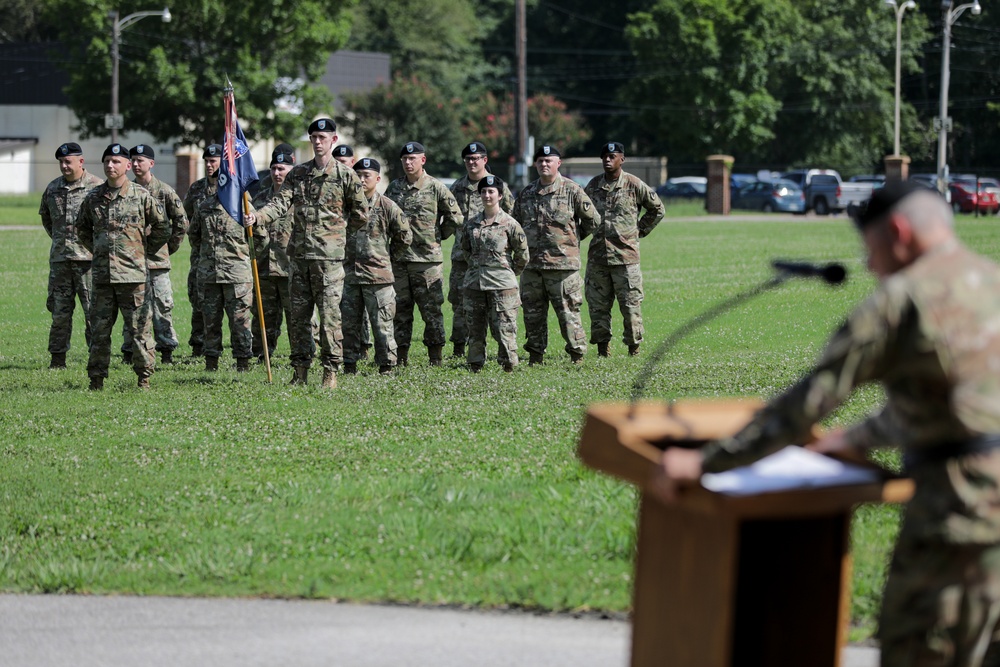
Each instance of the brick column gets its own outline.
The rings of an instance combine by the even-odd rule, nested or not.
[[[885,171],[887,183],[907,180],[909,176],[909,170],[910,158],[906,156],[889,155],[884,158]]]
[[[734,158],[727,155],[712,155],[707,157],[707,178],[706,209],[708,213],[726,215],[730,214],[730,179]]]
[[[195,153],[176,153],[176,191],[179,197],[183,199],[186,195],[190,186],[198,177],[198,155]]]

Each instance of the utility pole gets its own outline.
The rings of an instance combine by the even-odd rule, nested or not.
[[[515,0],[515,46],[516,68],[516,90],[514,103],[515,117],[515,142],[516,146],[515,163],[515,171],[516,185],[518,189],[523,188],[527,183],[527,144],[528,130],[527,107],[526,58],[527,45],[526,22],[526,0]]]

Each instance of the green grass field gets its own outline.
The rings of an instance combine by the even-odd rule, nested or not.
[[[494,364],[473,377],[457,359],[430,369],[423,346],[415,346],[410,367],[389,378],[365,365],[357,377],[341,377],[336,392],[320,391],[315,373],[306,388],[288,386],[287,337],[279,342],[273,386],[261,367],[237,376],[227,354],[217,375],[187,357],[190,311],[184,288],[188,251],[175,255],[175,322],[182,345],[178,365],[157,370],[149,393],[138,393],[131,368],[115,363],[104,393],[87,392],[82,319],[78,313],[68,371],[48,371],[46,297],[48,239],[41,230],[0,230],[0,427],[4,432],[0,473],[0,591],[307,597],[572,610],[626,611],[629,607],[636,498],[633,489],[582,467],[574,453],[584,410],[590,402],[624,400],[645,358],[631,359],[617,340],[612,359],[599,359],[591,348],[581,368],[568,363],[553,316],[547,365],[505,374]],[[874,285],[861,270],[859,242],[846,219],[813,220],[777,217],[768,222],[664,222],[643,244],[647,350],[687,318],[768,276],[768,259],[778,257],[844,261],[853,273],[848,285],[834,290],[812,281],[797,281],[705,327],[666,358],[650,386],[650,397],[771,396],[810,367],[828,333]],[[857,640],[870,633],[897,518],[895,508],[859,509],[854,525],[855,571],[853,611]],[[972,246],[1000,258],[994,221],[968,219],[959,231]],[[866,389],[834,416],[834,424],[854,420],[878,403],[880,392]],[[0,206],[2,222],[26,206]]]

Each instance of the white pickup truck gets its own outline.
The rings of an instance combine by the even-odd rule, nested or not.
[[[780,177],[798,183],[805,194],[807,210],[813,210],[819,215],[841,212],[870,198],[876,183],[869,182],[844,183],[837,171],[828,169],[809,169],[807,170],[795,170],[784,173]]]

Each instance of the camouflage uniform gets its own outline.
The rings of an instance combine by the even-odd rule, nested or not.
[[[448,300],[453,309],[453,326],[450,341],[456,344],[465,344],[468,334],[463,302],[465,275],[468,268],[468,262],[463,251],[462,238],[464,227],[475,214],[482,212],[483,206],[478,190],[478,181],[473,184],[467,174],[451,185],[451,191],[457,202],[465,223],[457,226],[451,254],[451,269],[449,277],[449,285]],[[501,209],[509,214],[513,207],[514,198],[508,186],[504,182],[500,203]]]
[[[499,345],[498,362],[507,369],[518,366],[517,313],[520,303],[517,279],[529,261],[527,240],[521,227],[513,217],[501,210],[493,220],[487,220],[483,212],[475,213],[465,226],[462,236],[462,250],[469,263],[464,282],[465,296],[464,303],[469,341],[467,360],[473,369],[482,367],[486,360],[486,325]]]
[[[609,183],[603,174],[593,178],[584,189],[601,217],[601,223],[595,227],[589,247],[586,277],[586,294],[591,322],[591,344],[609,343],[612,339],[611,312],[613,302],[617,297],[624,324],[623,342],[630,346],[638,345],[643,339],[641,304],[644,296],[640,266],[639,239],[646,237],[664,216],[664,208],[655,191],[634,175],[622,172],[618,179]],[[645,213],[640,220],[637,214],[644,209]]]
[[[152,180],[146,188],[163,206],[167,216],[171,223],[171,236],[167,243],[147,260],[147,297],[150,301],[153,332],[157,352],[172,351],[179,346],[171,315],[174,303],[171,280],[169,275],[171,267],[170,256],[179,249],[188,230],[188,220],[181,201],[172,187],[152,176]],[[131,330],[123,324],[123,343],[121,351],[125,353],[132,351],[132,339]]]
[[[198,253],[199,249],[191,242],[191,258],[187,284],[187,292],[192,311],[191,318],[191,332],[189,340],[189,344],[195,352],[200,353],[204,345],[204,322],[199,290],[197,282],[199,259]],[[198,205],[203,199],[216,196],[217,190],[217,177],[209,178],[205,177],[194,182],[190,187],[183,201],[184,210],[189,222],[193,220],[194,213]]]
[[[92,266],[94,291],[91,313],[92,339],[87,371],[90,377],[107,378],[111,353],[111,334],[119,309],[133,335],[133,369],[140,378],[151,376],[155,367],[154,344],[151,329],[150,306],[146,298],[147,262],[170,238],[171,227],[162,204],[140,186],[128,181],[119,189],[111,188],[106,182],[91,191],[82,203],[77,224],[80,243],[94,254]]]
[[[915,486],[898,539],[886,587],[880,626],[882,665],[978,665],[1000,616],[1000,447],[973,448],[973,439],[1000,433],[1000,268],[952,240],[930,250],[909,266],[884,280],[873,296],[855,310],[830,341],[816,369],[761,411],[747,427],[731,438],[706,445],[703,470],[711,473],[744,464],[788,444],[807,442],[810,426],[832,411],[860,384],[879,380],[884,385],[888,399],[883,410],[845,432],[846,441],[861,448],[900,445]]]
[[[538,359],[544,354],[548,341],[548,305],[550,301],[557,316],[567,351],[573,359],[579,359],[586,351],[586,338],[580,314],[583,298],[583,282],[579,272],[581,266],[580,243],[600,222],[600,216],[581,187],[558,173],[554,182],[546,186],[537,180],[528,185],[516,199],[512,215],[521,224],[527,239],[530,256],[529,262],[521,277],[521,291],[527,340],[525,350]]]
[[[397,350],[393,328],[396,305],[396,297],[393,285],[392,259],[401,257],[412,242],[412,231],[398,206],[384,195],[376,193],[369,202],[369,214],[367,224],[360,226],[353,220],[349,222],[347,232],[344,293],[341,304],[344,320],[344,358],[347,363],[356,364],[361,357],[362,331],[366,325],[363,316],[366,310],[374,316],[375,363],[381,368],[396,366]]]
[[[289,292],[289,271],[290,267],[288,247],[292,226],[292,216],[287,214],[274,219],[267,227],[268,252],[264,253],[255,247],[258,259],[258,273],[269,356],[273,354],[281,333],[281,325],[283,320],[290,326],[291,318],[290,314],[291,304]],[[266,176],[260,183],[260,188],[253,200],[253,207],[260,209],[273,199],[275,194],[270,176]],[[252,324],[253,354],[259,357],[263,355],[262,341],[255,298],[252,310]]]
[[[104,181],[84,170],[81,179],[68,183],[63,175],[49,183],[42,196],[39,212],[45,230],[52,240],[49,258],[50,265],[46,306],[52,317],[48,347],[49,353],[53,355],[66,354],[70,348],[75,300],[79,298],[85,321],[85,338],[89,348],[92,339],[89,313],[92,294],[91,253],[79,243],[76,223],[78,212],[86,194]]]
[[[359,226],[365,226],[368,216],[367,203],[360,183],[354,171],[332,158],[325,168],[318,168],[314,159],[296,166],[288,173],[280,191],[257,215],[258,224],[267,225],[290,212],[293,218],[290,240],[290,285],[291,319],[289,325],[292,365],[297,368],[309,368],[315,352],[310,321],[315,307],[319,309],[321,362],[325,369],[337,370],[343,358],[340,302],[343,294],[345,245],[348,220]]]
[[[443,346],[446,337],[441,306],[444,300],[441,240],[452,235],[462,220],[462,213],[448,188],[425,172],[415,183],[411,184],[404,177],[391,182],[385,194],[401,208],[413,234],[413,242],[401,259],[393,266],[396,296],[396,316],[394,322],[395,339],[398,346],[411,346],[414,303],[418,307],[425,324],[423,343],[430,348]]]
[[[216,197],[207,197],[200,201],[191,220],[189,238],[198,255],[198,282],[204,325],[204,352],[206,359],[218,359],[223,353],[222,328],[224,314],[228,317],[232,355],[236,360],[249,359],[252,353],[251,312],[253,283],[246,229],[228,214]],[[267,237],[262,227],[258,225],[254,227],[255,245],[264,253],[267,249]]]

